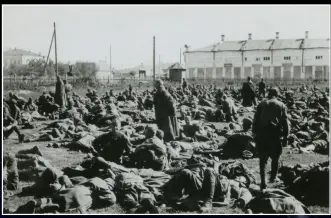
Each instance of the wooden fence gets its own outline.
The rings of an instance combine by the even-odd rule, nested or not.
[[[124,78],[98,79],[90,80],[86,78],[79,78],[67,77],[68,83],[72,84],[74,88],[83,88],[92,87],[97,89],[104,87],[111,87],[115,89],[120,89],[127,88],[129,84],[134,86],[153,87],[153,77],[137,78]],[[50,87],[55,86],[56,80],[55,78],[24,78],[3,77],[3,83],[4,89],[18,90],[19,89],[33,90],[39,87]],[[329,80],[296,79],[263,79],[267,85],[290,86],[300,86],[303,84],[308,85],[329,86]],[[221,87],[228,85],[239,87],[247,80],[245,79],[230,79],[226,78],[212,79],[207,79],[189,78],[185,80],[187,80],[188,84],[215,85]],[[179,88],[180,84],[181,83],[177,82],[166,81],[165,84],[171,84]],[[253,83],[257,84],[262,80],[256,79],[252,78]]]

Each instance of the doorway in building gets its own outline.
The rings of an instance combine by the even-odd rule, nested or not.
[[[295,79],[301,79],[301,66],[294,66],[294,71],[293,75]]]
[[[244,78],[251,77],[251,67],[245,67],[244,70]]]
[[[222,67],[218,67],[217,69],[216,67],[216,78],[220,79],[221,78],[223,77],[223,68]]]
[[[324,79],[329,80],[329,72],[330,74],[329,70],[329,66],[324,66]]]
[[[316,66],[315,69],[315,79],[319,80],[324,79],[323,76],[324,72],[323,74],[323,67],[321,66]]]
[[[281,79],[281,67],[280,66],[278,67],[274,67],[274,78],[277,79]]]
[[[235,67],[234,70],[234,78],[236,79],[240,79],[241,77],[241,68],[239,67]]]
[[[231,74],[232,68],[233,67],[225,67],[225,78],[232,78]]]
[[[270,67],[263,67],[263,78],[271,78],[270,75]]]
[[[208,79],[212,79],[213,77],[213,68],[206,68],[206,78]]]
[[[194,72],[195,70],[195,68],[189,68],[189,78],[195,78]]]
[[[312,66],[306,66],[305,69],[305,79],[312,79]]]
[[[200,79],[204,79],[204,68],[198,68],[198,78]]]

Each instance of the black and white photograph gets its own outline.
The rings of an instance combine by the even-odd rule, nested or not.
[[[132,214],[198,215],[257,214],[311,215],[330,214],[329,174],[330,66],[330,5],[225,5],[185,5],[139,4],[69,5],[6,4],[2,6],[2,206],[2,214],[90,214]]]

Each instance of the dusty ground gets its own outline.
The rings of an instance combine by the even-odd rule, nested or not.
[[[13,134],[9,139],[4,141],[3,146],[3,151],[6,152],[10,151],[15,153],[22,149],[31,148],[36,145],[38,145],[43,153],[44,157],[50,161],[57,168],[61,169],[67,166],[74,166],[79,164],[84,158],[85,154],[73,151],[69,151],[63,148],[47,148],[47,142],[39,142],[18,144],[17,136]],[[282,157],[283,164],[295,164],[299,163],[308,164],[315,162],[319,162],[328,160],[328,156],[324,155],[314,154],[288,154],[286,148]],[[3,204],[4,208],[9,208],[13,210],[24,204],[29,200],[33,199],[33,197],[23,197],[14,196],[4,199]],[[92,214],[98,213],[109,214],[117,214],[124,213],[120,206],[116,205],[112,207],[95,210],[89,210],[88,212]],[[241,161],[250,168],[259,181],[259,176],[258,159],[254,159],[246,160],[239,160]],[[229,208],[230,207],[223,207],[221,208],[215,208],[212,213],[217,214],[238,214],[243,213],[241,210]],[[315,206],[308,206],[312,213],[329,213],[329,208],[325,207]],[[182,213],[184,212],[174,210],[170,208],[162,208],[161,211],[163,213]],[[27,186],[32,184],[32,181],[25,181],[20,184],[23,186]],[[28,135],[33,133],[36,130],[23,130],[24,133]],[[268,168],[270,170],[270,162]]]
[[[18,144],[17,136],[14,134],[8,139],[3,142],[3,151],[6,152],[10,151],[15,153],[21,149],[31,148],[36,145],[38,145],[43,153],[45,158],[49,160],[55,167],[61,169],[67,166],[74,166],[80,164],[85,155],[85,154],[68,150],[61,148],[47,148],[47,142],[39,142]],[[294,165],[298,163],[307,164],[315,162],[320,162],[328,160],[328,156],[316,154],[288,154],[288,149],[285,149],[281,159],[284,164],[290,164]],[[34,198],[32,197],[23,197],[13,196],[3,200],[3,207],[11,210],[15,210],[21,205]],[[87,213],[94,214],[120,214],[124,213],[123,209],[120,206],[116,205],[112,207],[94,210],[90,209]],[[247,165],[259,180],[259,176],[258,159],[245,160],[239,160]],[[241,210],[229,208],[230,207],[223,207],[221,208],[214,208],[212,212],[214,214],[238,214],[243,213]],[[313,214],[325,214],[329,213],[329,207],[311,206],[307,206]],[[19,95],[26,98],[31,97],[36,100],[40,95],[40,93],[21,92]],[[173,214],[174,213],[185,213],[185,212],[173,210],[172,208],[160,208],[161,213]],[[32,184],[32,181],[22,181],[20,186],[27,186]],[[37,130],[23,130],[23,133],[29,135]],[[77,90],[77,93],[81,95],[85,95],[86,89],[84,90]],[[103,93],[108,90],[99,90],[98,93]],[[4,97],[7,97],[8,91],[4,93]],[[267,167],[270,169],[270,161]],[[223,123],[218,125],[224,125]]]

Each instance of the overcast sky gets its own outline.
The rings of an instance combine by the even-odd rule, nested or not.
[[[156,36],[156,63],[158,63],[160,54],[162,62],[172,62],[179,61],[180,50],[186,44],[194,48],[204,47],[216,42],[220,41],[221,35],[225,34],[225,40],[244,40],[248,38],[248,33],[252,33],[252,39],[269,39],[275,37],[275,32],[280,32],[280,38],[303,38],[306,30],[309,30],[309,38],[329,38],[330,28],[330,6],[303,6],[269,6],[227,6],[223,5],[203,6],[114,6],[102,5],[104,6],[3,6],[2,20],[3,24],[3,48],[20,48],[47,55],[53,30],[53,22],[56,22],[58,56],[58,60],[64,62],[74,62],[78,60],[87,61],[109,60],[109,49],[110,43],[112,48],[112,63],[115,68],[130,68],[142,63],[152,65],[153,37]],[[53,60],[54,54],[54,48],[51,54]]]

